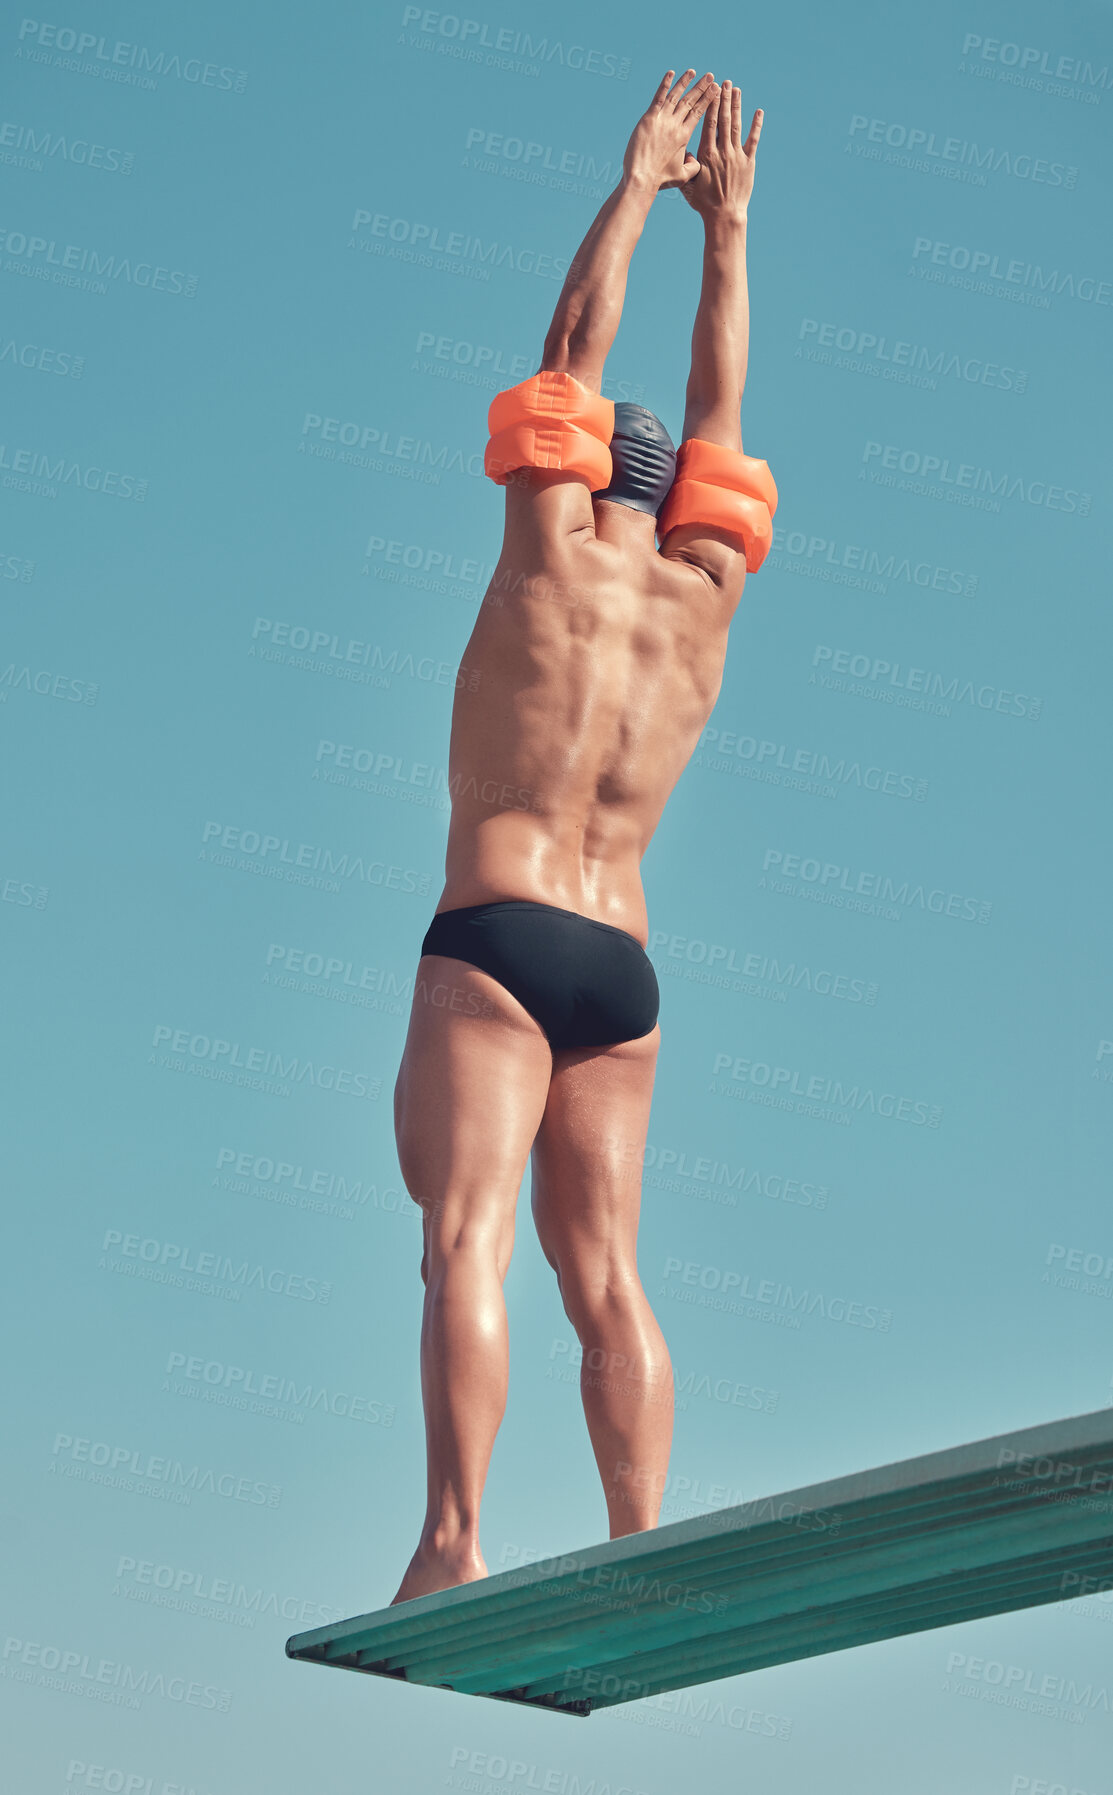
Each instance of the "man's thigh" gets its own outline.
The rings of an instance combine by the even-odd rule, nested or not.
[[[477,1212],[490,1202],[514,1201],[545,1106],[553,1060],[544,1032],[516,999],[492,977],[466,962],[439,955],[425,955],[419,960],[407,1039],[394,1094],[395,1124],[401,1174],[412,1197],[429,1209],[463,1202]]]
[[[602,1258],[616,1253],[628,1261],[635,1255],[644,1154],[660,1039],[659,1024],[644,1037],[610,1047],[556,1051],[544,1112],[532,1149],[533,1213],[541,1246],[554,1267],[570,1253],[598,1251]]]

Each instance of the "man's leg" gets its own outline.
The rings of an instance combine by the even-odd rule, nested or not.
[[[421,1340],[421,1369],[427,1445],[427,1513],[417,1549],[394,1601],[402,1601],[487,1575],[478,1536],[479,1507],[495,1437],[505,1409],[508,1378],[507,1322],[502,1286],[513,1248],[516,1197],[547,1095],[553,1057],[543,1030],[496,980],[463,961],[429,954],[420,959],[407,1041],[395,1091],[395,1121],[400,1167],[408,1192],[423,1208],[425,1298]]]
[[[657,1026],[648,1036],[613,1047],[556,1051],[544,1116],[533,1149],[533,1212],[542,1249],[557,1273],[563,1303],[583,1348],[581,1387],[585,1415],[607,1502],[611,1539],[656,1525],[665,1481],[673,1427],[673,1382],[669,1353],[638,1276],[636,1256],[642,1165],[660,1034]]]

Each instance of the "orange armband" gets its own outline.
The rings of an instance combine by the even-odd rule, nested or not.
[[[612,479],[612,460],[609,446],[614,430],[614,402],[596,394],[566,372],[544,371],[495,396],[488,410],[489,439],[484,458],[485,473],[497,484],[505,485],[515,471],[524,468],[560,470],[584,476],[593,491],[605,489]]]
[[[677,476],[659,515],[658,534],[662,540],[669,530],[683,524],[703,524],[734,534],[743,542],[748,572],[758,571],[772,542],[772,519],[778,503],[777,489],[767,462],[695,437],[684,440],[678,453]]]

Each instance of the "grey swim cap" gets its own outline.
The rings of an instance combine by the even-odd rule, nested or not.
[[[606,489],[593,494],[594,499],[614,502],[656,516],[675,479],[677,460],[676,450],[666,429],[657,417],[644,406],[616,401],[614,432],[610,445],[612,460],[612,481]]]

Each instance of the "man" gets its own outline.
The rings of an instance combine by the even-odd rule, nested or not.
[[[746,578],[768,550],[776,491],[765,463],[743,456],[739,417],[749,348],[745,237],[761,111],[743,141],[740,90],[689,69],[675,83],[670,69],[627,145],[621,179],[591,227],[562,287],[538,374],[492,402],[486,471],[507,489],[503,551],[463,658],[470,676],[456,690],[449,759],[453,800],[443,892],[424,942],[394,1105],[401,1175],[423,1212],[421,1367],[428,1453],[427,1518],[395,1602],[487,1576],[477,1534],[480,1500],[508,1389],[508,1342],[502,1285],[512,1254],[517,1193],[530,1157],[534,1224],[584,1352],[583,1407],[605,1494],[612,1538],[656,1526],[672,1436],[672,1371],[666,1346],[637,1275],[640,1174],[660,1036],[640,861],[719,693],[729,630]],[[676,185],[704,222],[703,284],[693,336],[681,458],[653,413],[601,398],[603,366],[619,325],[631,256],[657,192]],[[633,1377],[593,1376],[590,1366],[635,1368]],[[702,116],[698,160],[685,149]]]

